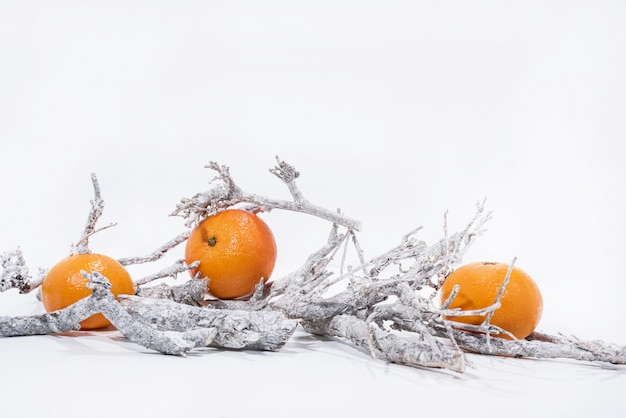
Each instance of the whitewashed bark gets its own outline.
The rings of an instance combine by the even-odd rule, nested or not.
[[[32,289],[29,272],[22,253],[19,248],[14,250],[3,252],[0,256],[0,265],[2,269],[0,276],[0,292],[15,288],[19,290],[22,293],[26,293]]]
[[[160,259],[167,254],[168,251],[174,248],[178,245],[186,241],[191,231],[185,231],[170,240],[164,244],[148,255],[136,257],[131,257],[121,258],[117,260],[117,261],[124,266],[152,262],[156,261]]]
[[[200,328],[215,328],[217,332],[210,346],[237,349],[243,349],[273,351],[280,349],[289,339],[298,325],[298,321],[286,318],[282,313],[269,310],[256,311],[217,309],[191,306],[178,303],[165,299],[142,298],[129,296],[121,298],[121,303],[129,314],[138,322],[147,322],[162,330],[182,331]]]
[[[346,339],[361,348],[369,352],[373,357],[400,364],[417,367],[444,368],[459,372],[464,371],[465,365],[463,353],[459,350],[445,346],[438,341],[434,344],[428,341],[419,341],[412,335],[390,332],[382,329],[376,325],[351,315],[340,314],[333,317],[329,321],[321,323],[317,321],[316,326],[307,326],[311,324],[303,324],[306,330],[315,334],[319,334]]]
[[[83,299],[64,309],[39,315],[14,317],[0,317],[0,337],[52,334],[80,329],[80,322],[94,314],[101,313],[125,336],[131,341],[145,347],[165,354],[182,355],[198,345],[207,346],[212,340],[216,333],[215,329],[195,330],[185,330],[185,332],[163,332],[145,323],[136,321],[118,302],[110,291],[111,286],[109,281],[99,273],[84,274],[91,281],[88,285],[92,290],[92,295]]]
[[[136,295],[144,298],[165,299],[178,303],[194,306],[205,306],[208,304],[205,300],[208,279],[195,279],[186,281],[179,285],[160,284],[151,286],[142,286],[137,288]]]
[[[197,261],[190,264],[186,264],[185,260],[177,260],[174,264],[159,271],[150,275],[144,277],[140,279],[134,280],[135,286],[141,286],[154,281],[165,278],[171,278],[176,279],[179,273],[187,272],[192,269],[197,267],[200,264]]]
[[[626,347],[607,343],[600,341],[587,341],[564,337],[557,337],[539,333],[533,333],[525,340],[507,340],[499,338],[488,338],[484,335],[461,331],[454,331],[454,339],[463,350],[470,352],[482,354],[545,359],[569,359],[581,361],[602,362],[626,365]]]
[[[97,178],[94,172],[91,175],[92,184],[94,191],[94,200],[91,201],[91,208],[81,237],[77,243],[73,247],[72,253],[82,254],[91,252],[88,246],[89,238],[96,233],[105,229],[115,226],[115,223],[110,224],[96,230],[96,225],[102,214],[104,209],[104,201],[101,196],[101,192]]]
[[[279,209],[293,211],[318,217],[353,230],[360,230],[361,226],[360,222],[345,216],[338,212],[331,211],[313,204],[303,198],[302,194],[297,187],[295,181],[299,174],[295,168],[277,158],[278,165],[269,170],[286,184],[294,200],[290,201],[269,198],[254,194],[245,192],[236,185],[231,176],[228,167],[213,162],[206,166],[218,172],[218,177],[213,180],[211,189],[205,192],[196,194],[191,198],[183,198],[172,215],[181,216],[186,219],[187,226],[192,227],[208,216],[219,210],[242,203],[250,205],[253,211],[270,211],[274,209]]]

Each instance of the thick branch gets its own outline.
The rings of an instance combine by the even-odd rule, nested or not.
[[[173,302],[166,299],[141,298],[136,296],[124,296],[121,300],[122,304],[134,319],[139,322],[147,322],[162,330],[182,331],[199,328],[212,328],[218,330],[210,346],[237,349],[245,349],[275,351],[281,348],[293,333],[298,325],[298,321],[288,319],[281,313],[267,310],[261,311],[226,310],[191,306]]]
[[[326,335],[345,338],[362,348],[370,352],[377,358],[381,358],[391,362],[417,367],[426,367],[445,368],[455,371],[462,372],[465,366],[463,353],[457,350],[445,347],[441,343],[434,345],[421,341],[412,340],[383,330],[374,324],[368,326],[366,321],[350,315],[337,315],[322,329],[318,328],[317,331],[322,331]]]
[[[158,330],[149,325],[136,321],[117,301],[110,291],[111,285],[107,278],[98,273],[84,274],[91,282],[87,285],[93,290],[92,295],[77,302],[64,309],[40,315],[15,317],[0,317],[0,337],[15,336],[38,335],[78,330],[80,321],[100,312],[124,335],[131,341],[164,354],[184,355],[188,351],[200,343],[205,346],[209,344],[215,334],[215,330],[207,329],[203,331],[193,330],[188,334],[184,332],[174,333],[166,333]]]
[[[76,330],[80,329],[79,322],[97,312],[91,302],[86,299],[80,301],[64,310],[41,314],[42,315],[7,317],[0,317],[0,337],[7,337],[37,335],[45,335]]]

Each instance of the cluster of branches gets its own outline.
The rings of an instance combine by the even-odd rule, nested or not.
[[[491,218],[482,201],[477,204],[476,213],[463,230],[449,234],[445,217],[442,239],[430,245],[418,238],[419,229],[407,234],[398,245],[379,256],[365,261],[357,236],[361,224],[337,211],[330,211],[307,201],[296,185],[299,174],[294,167],[277,158],[277,165],[269,170],[289,188],[292,200],[277,200],[245,192],[236,185],[227,167],[212,163],[208,166],[217,173],[209,190],[181,200],[173,214],[184,218],[189,229],[207,216],[233,206],[255,211],[290,210],[329,220],[332,225],[327,239],[297,270],[286,276],[266,283],[260,281],[253,295],[245,300],[220,300],[210,295],[210,281],[198,277],[178,285],[154,284],[155,280],[176,275],[196,266],[179,260],[169,267],[135,281],[136,294],[114,298],[107,278],[98,273],[85,274],[93,291],[92,295],[63,310],[27,317],[0,317],[0,336],[17,336],[54,333],[79,329],[79,322],[97,312],[103,313],[121,333],[131,341],[161,353],[182,355],[197,347],[222,347],[234,349],[279,350],[288,340],[299,324],[309,333],[345,339],[374,358],[415,367],[444,368],[462,373],[466,366],[466,352],[520,357],[559,358],[626,364],[626,348],[597,341],[582,341],[571,337],[536,333],[523,340],[494,338],[495,334],[507,332],[489,323],[508,282],[509,272],[493,305],[479,311],[461,311],[448,308],[458,289],[440,307],[435,301],[444,278],[460,263],[465,252],[483,232],[484,224]],[[37,288],[43,277],[31,278],[20,250],[3,253],[0,292],[14,287],[26,293]],[[74,248],[74,252],[88,252],[88,238],[98,230],[95,225],[104,207],[96,177],[92,176],[95,196],[82,237]],[[147,255],[117,260],[124,265],[152,262],[161,258],[171,249],[185,241],[189,234],[187,230]],[[482,315],[485,319],[481,325],[471,326],[453,320],[462,315]],[[354,251],[358,260],[356,266],[348,267],[346,261],[349,251]]]

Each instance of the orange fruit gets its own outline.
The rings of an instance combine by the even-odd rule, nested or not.
[[[441,303],[447,300],[455,285],[460,285],[458,293],[448,308],[459,308],[463,310],[471,310],[487,308],[495,302],[500,289],[509,268],[509,264],[497,262],[475,262],[459,267],[447,276],[441,288]],[[493,314],[490,323],[499,327],[511,333],[518,339],[526,338],[536,327],[541,317],[543,306],[542,296],[538,287],[531,277],[519,267],[513,267],[509,281],[500,300],[501,305]],[[445,319],[468,324],[479,325],[485,320],[486,316],[474,315],[472,316],[450,316]],[[510,339],[508,335],[501,333],[494,336]]]
[[[275,264],[277,249],[274,237],[270,229],[264,221],[254,213],[239,209],[229,209],[217,213],[208,217],[192,230],[186,245],[185,256],[186,262],[190,264],[195,261],[199,261],[199,266],[189,271],[194,278],[199,271],[202,277],[209,277],[209,292],[216,297],[223,299],[231,299],[247,296],[253,293],[255,286],[262,280],[267,281],[272,273]]]
[[[71,255],[62,260],[50,269],[43,281],[41,291],[41,296],[44,307],[48,312],[62,309],[92,294],[92,290],[86,287],[88,280],[81,274],[81,270],[89,273],[98,272],[105,276],[110,281],[112,286],[111,291],[114,295],[135,293],[134,285],[130,276],[126,269],[114,259],[104,255],[92,253]],[[98,313],[80,322],[81,329],[94,329],[109,326],[110,322],[102,314]]]

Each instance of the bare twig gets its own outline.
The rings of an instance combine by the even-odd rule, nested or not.
[[[513,340],[517,339],[514,334],[504,329],[491,324],[491,320],[496,310],[501,307],[501,300],[508,284],[516,261],[516,256],[509,265],[507,272],[499,289],[493,304],[483,309],[466,310],[462,310],[458,308],[450,309],[448,308],[458,293],[460,289],[459,285],[455,285],[451,293],[442,305],[442,310],[439,311],[454,328],[468,331],[485,333],[487,346],[488,349],[493,335],[505,335]],[[478,325],[468,324],[456,321],[449,318],[459,317],[463,316],[484,316],[483,322]]]
[[[135,281],[135,286],[141,286],[156,280],[169,277],[175,279],[179,273],[185,272],[197,267],[200,263],[197,261],[190,264],[186,264],[185,260],[177,260],[173,265],[159,271],[153,274],[144,277]]]
[[[278,165],[271,169],[270,168],[270,172],[283,181],[287,186],[291,194],[296,205],[303,205],[306,201],[303,196],[299,189],[296,185],[295,181],[300,175],[299,171],[297,171],[294,167],[279,159],[279,157],[275,156]]]
[[[31,285],[29,271],[27,267],[21,250],[19,248],[14,250],[5,252],[0,255],[0,266],[2,270],[0,277],[0,292],[3,292],[9,289],[16,288],[22,293],[26,293],[31,290]]]
[[[91,209],[88,216],[82,236],[74,246],[72,253],[82,254],[91,252],[88,246],[89,237],[98,232],[116,225],[113,223],[101,228],[96,229],[96,225],[103,212],[104,206],[104,202],[101,197],[101,193],[98,181],[94,172],[91,175],[92,184],[94,189],[94,198],[91,202]]]
[[[167,242],[161,246],[151,253],[147,255],[139,257],[129,257],[118,259],[117,261],[124,266],[138,264],[153,262],[158,260],[165,256],[167,252],[175,247],[180,244],[186,241],[191,231],[185,231]]]

